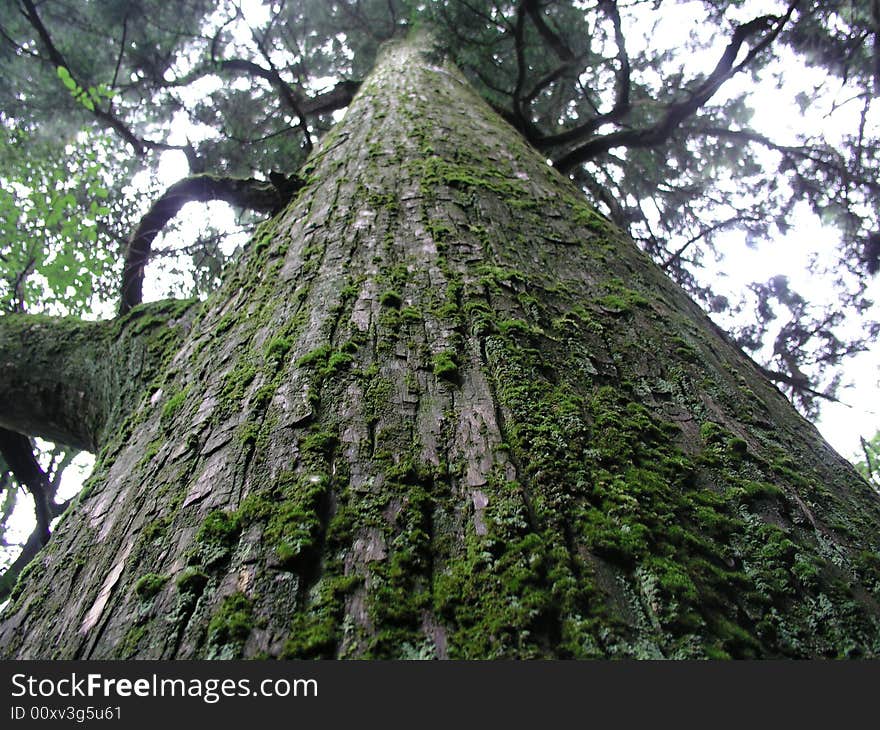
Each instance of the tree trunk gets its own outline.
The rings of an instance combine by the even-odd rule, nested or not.
[[[344,118],[309,164],[307,185],[285,212],[263,227],[218,292],[190,319],[174,309],[176,339],[143,327],[169,356],[141,384],[139,405],[123,413],[104,404],[93,427],[103,449],[87,489],[21,583],[0,627],[5,656],[76,658],[311,657],[573,657],[878,656],[880,502],[874,492],[684,294],[494,114],[421,37],[387,47]],[[0,366],[17,346],[0,337]],[[111,363],[118,373],[132,370],[117,354]],[[48,420],[75,421],[75,409]],[[4,411],[16,393],[0,395]]]

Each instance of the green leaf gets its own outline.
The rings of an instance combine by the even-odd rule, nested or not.
[[[74,91],[77,89],[77,85],[66,68],[62,66],[57,66],[57,75],[62,82],[69,90]]]

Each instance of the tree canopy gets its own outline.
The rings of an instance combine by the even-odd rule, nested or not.
[[[222,200],[234,205],[244,230],[280,207],[298,186],[297,170],[357,91],[382,42],[417,25],[430,24],[448,54],[495,109],[610,218],[624,227],[656,262],[711,312],[740,312],[732,336],[761,361],[766,373],[808,413],[815,414],[819,398],[835,398],[842,358],[869,347],[880,328],[871,320],[867,288],[880,266],[877,93],[880,89],[880,3],[876,0],[736,0],[443,1],[375,0],[239,2],[91,0],[0,0],[0,306],[3,310],[79,314],[125,310],[139,302],[146,266],[168,256],[168,269],[183,271],[177,291],[201,295],[215,285],[231,246],[224,243],[231,233],[207,224],[169,251],[153,244],[186,202]],[[738,232],[753,242],[776,239],[805,218],[835,240],[813,271],[837,291],[836,301],[821,306],[773,271],[755,272],[755,283],[739,300],[720,290],[702,273],[701,264],[724,253],[725,233]],[[768,127],[775,99],[759,88],[789,97],[802,115]],[[161,166],[172,153],[185,158],[189,176],[169,187],[162,184]],[[1,484],[26,483],[12,465],[28,448],[7,446]],[[46,458],[36,468],[34,495],[51,495],[54,470]],[[855,317],[864,322],[857,337],[842,326]]]

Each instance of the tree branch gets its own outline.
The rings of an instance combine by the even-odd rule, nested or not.
[[[348,106],[360,87],[361,81],[344,80],[339,82],[330,90],[302,100],[301,109],[304,115],[317,115],[331,112]]]
[[[864,437],[860,436],[860,442],[865,458],[865,462],[869,478],[870,479],[874,479],[877,473],[871,454],[870,446]]]
[[[548,25],[541,12],[539,0],[525,0],[524,7],[537,31],[562,62],[570,62],[574,60],[574,54],[560,37]]]
[[[616,75],[616,93],[614,106],[610,114],[617,118],[627,112],[630,107],[631,75],[631,67],[629,58],[625,45],[625,39],[622,29],[621,20],[616,0],[602,0],[600,5],[611,21],[614,29],[615,41],[618,51],[618,59],[620,67]]]
[[[78,86],[84,88],[89,85],[80,84],[64,57],[57,48],[39,16],[33,3],[29,0],[21,0],[24,6],[23,13],[38,34],[49,55],[51,62],[58,68],[65,68]],[[96,117],[119,133],[125,141],[129,143],[140,157],[146,153],[147,146],[144,141],[140,139],[120,120],[112,114],[101,109],[96,104],[92,113]]]
[[[875,93],[880,96],[880,0],[872,0],[871,10],[873,25],[873,47],[874,77]]]
[[[692,133],[726,138],[742,142],[752,142],[778,152],[790,158],[795,158],[811,163],[828,172],[835,173],[841,176],[847,176],[850,181],[863,186],[876,194],[880,194],[880,183],[873,177],[862,175],[859,170],[851,171],[846,162],[837,151],[825,148],[780,144],[760,133],[745,129],[734,130],[722,127],[711,126],[700,128],[695,128],[688,131]],[[828,159],[829,155],[838,159]]]
[[[51,488],[48,477],[36,459],[30,439],[23,435],[0,427],[0,452],[17,481],[29,491],[34,499],[35,513],[37,526],[35,531],[42,547],[49,539],[49,528],[52,517],[50,498]]]
[[[757,367],[762,373],[766,377],[772,381],[786,384],[802,395],[806,394],[811,397],[817,397],[831,402],[845,404],[838,398],[816,390],[809,386],[809,382],[806,376],[796,376],[769,369],[756,363]]]
[[[0,601],[4,601],[10,594],[18,578],[22,571],[31,561],[45,544],[41,542],[39,528],[35,528],[24,545],[21,552],[18,557],[6,570],[0,578]]]
[[[220,200],[242,208],[276,215],[303,184],[297,176],[288,177],[272,173],[269,182],[252,179],[225,178],[205,174],[188,177],[170,186],[143,217],[129,242],[122,276],[119,315],[125,314],[142,301],[144,269],[149,260],[153,240],[186,203],[194,201],[202,202]]]
[[[102,109],[93,100],[92,107],[88,111],[101,122],[115,131],[132,147],[137,155],[142,157],[150,150],[180,150],[186,152],[188,159],[192,163],[189,152],[193,151],[190,146],[181,146],[141,139],[120,119],[110,111]],[[49,33],[38,14],[35,6],[31,0],[20,0],[25,7],[21,12],[36,31],[47,51],[50,61],[57,68],[64,68],[79,88],[88,88],[89,84],[80,82],[63,55],[55,45]]]
[[[194,70],[182,77],[173,81],[162,81],[162,85],[169,88],[186,86],[201,78],[217,73],[225,73],[244,74],[266,80],[278,91],[282,99],[299,118],[300,114],[306,117],[331,112],[347,106],[352,100],[360,86],[361,81],[347,80],[340,81],[331,90],[309,97],[304,96],[289,85],[275,72],[246,59],[227,59],[218,61],[212,61],[211,65]]]
[[[156,374],[167,352],[178,345],[194,310],[191,302],[157,302],[139,307],[124,318],[95,322],[28,314],[11,314],[0,316],[0,427],[22,434],[37,436],[82,450],[96,452],[108,430],[119,427],[123,419],[137,408],[145,390]],[[164,337],[154,337],[159,330]]]
[[[662,118],[651,127],[640,129],[619,130],[609,134],[593,138],[554,161],[555,166],[565,174],[574,167],[615,147],[641,148],[659,145],[668,139],[681,122],[693,114],[709,100],[728,79],[743,69],[776,38],[791,16],[799,0],[795,0],[790,5],[787,13],[782,16],[762,16],[737,27],[730,42],[710,75],[682,101],[668,105]],[[768,33],[749,51],[740,63],[734,64],[743,44],[752,37],[769,29]],[[542,146],[549,142],[544,139]]]
[[[671,266],[679,261],[684,253],[690,246],[708,235],[736,224],[748,219],[755,220],[743,214],[739,214],[717,222],[714,224],[703,228],[696,234],[683,243],[678,249],[670,254],[667,259],[660,264],[660,268],[665,271],[669,270]]]
[[[523,98],[523,102],[530,105],[538,96],[541,92],[564,75],[571,69],[575,67],[575,62],[583,59],[571,59],[573,60],[563,62],[553,70],[548,72],[535,83],[527,94]]]

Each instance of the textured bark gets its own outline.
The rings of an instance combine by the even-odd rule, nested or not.
[[[110,433],[137,407],[140,394],[162,366],[170,351],[178,342],[192,304],[185,302],[161,302],[144,306],[115,321],[91,322],[68,318],[14,314],[0,318],[0,427],[45,438],[81,449],[94,451],[109,439]]]
[[[219,292],[207,301],[180,348],[136,409],[110,429],[87,495],[72,509],[5,611],[0,640],[7,657],[672,657],[877,655],[880,512],[877,496],[685,295],[473,94],[457,72],[413,40],[388,47],[337,129],[311,160],[307,185],[283,214],[262,229]]]

